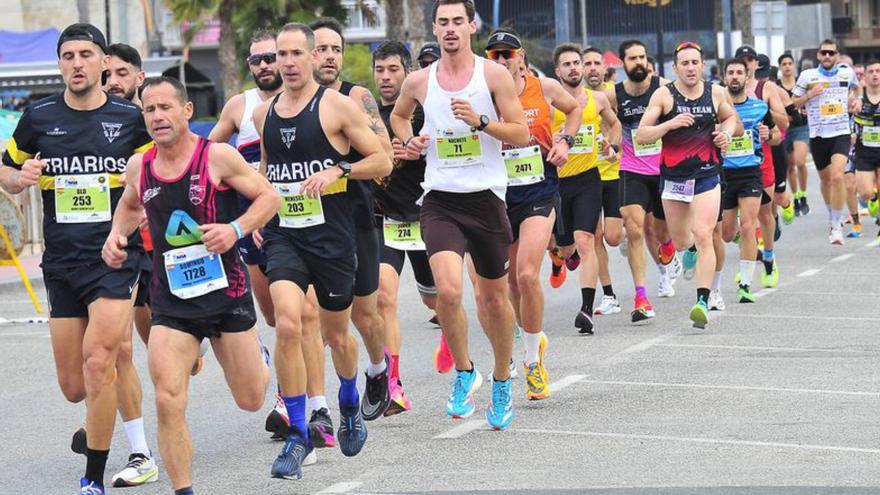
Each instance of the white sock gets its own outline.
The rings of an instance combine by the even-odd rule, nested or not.
[[[750,260],[744,260],[740,259],[740,272],[741,278],[740,283],[741,285],[750,286],[752,281],[756,264],[756,261]]]
[[[141,417],[128,421],[124,422],[124,426],[131,448],[131,453],[139,453],[148,456],[151,454],[145,436],[143,417]]]
[[[723,271],[724,270],[720,271],[715,272],[712,284],[712,290],[720,290],[721,286]]]
[[[525,362],[527,365],[539,361],[539,347],[541,338],[545,332],[533,333],[523,331],[523,338],[525,350]]]
[[[834,226],[843,228],[842,227],[844,222],[844,219],[846,216],[845,210],[841,209],[839,210],[835,210],[833,213],[834,217],[837,219],[833,221]]]
[[[323,408],[329,410],[329,407],[326,400],[326,396],[320,395],[322,396],[308,397],[307,400],[307,409],[309,412],[313,412]]]
[[[369,363],[366,369],[366,372],[369,377],[373,378],[385,371],[387,369],[387,365],[384,357],[381,362],[377,364],[373,363]]]

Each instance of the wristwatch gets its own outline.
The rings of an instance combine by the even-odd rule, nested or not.
[[[477,131],[482,131],[489,125],[490,121],[489,117],[486,115],[481,115],[480,118],[480,124],[476,128]]]
[[[336,166],[342,170],[342,174],[341,178],[345,178],[349,177],[351,172],[352,166],[349,162],[344,161],[340,161]]]
[[[620,146],[615,144],[610,144],[610,147],[616,152],[614,153],[619,153],[620,151]]]
[[[573,147],[575,143],[575,140],[573,136],[567,134],[563,134],[559,137],[568,144],[569,148]]]

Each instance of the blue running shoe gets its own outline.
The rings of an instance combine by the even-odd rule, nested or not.
[[[302,437],[295,427],[291,427],[291,432],[287,437],[280,453],[273,463],[271,470],[271,475],[274,478],[291,479],[302,479],[302,473],[301,469],[305,459],[314,449],[313,445]]]
[[[513,403],[511,393],[511,379],[503,381],[492,380],[492,399],[486,413],[486,419],[490,426],[495,430],[502,430],[508,427],[515,416],[513,408]]]
[[[475,367],[469,372],[456,370],[456,375],[452,385],[452,393],[447,397],[446,410],[447,415],[453,418],[458,419],[469,417],[475,411],[475,405],[473,399],[473,395],[480,387],[482,383],[482,376]]]
[[[344,406],[340,404],[340,411],[341,415],[339,428],[337,432],[337,439],[340,449],[345,456],[351,457],[357,455],[363,447],[367,439],[367,429],[359,406]]]
[[[693,278],[695,273],[695,269],[697,262],[698,252],[694,251],[686,250],[682,256],[683,274],[685,279],[689,280]]]
[[[105,489],[98,485],[93,482],[89,482],[84,476],[80,482],[81,486],[80,495],[105,495]]]

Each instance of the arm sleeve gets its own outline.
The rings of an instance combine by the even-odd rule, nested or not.
[[[768,126],[768,128],[772,129],[776,127],[775,120],[774,120],[770,111],[769,111],[764,115],[762,123],[767,126]]]
[[[33,128],[30,112],[26,110],[19,120],[12,137],[9,141],[2,157],[2,161],[3,165],[9,166],[20,169],[24,162],[34,156],[38,150],[36,148],[36,134]]]

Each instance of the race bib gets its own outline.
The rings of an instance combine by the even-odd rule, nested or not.
[[[426,248],[421,235],[420,222],[401,222],[385,217],[383,225],[384,243],[387,247],[403,251],[424,251]]]
[[[523,186],[538,183],[544,180],[544,164],[539,145],[528,147],[501,151],[507,169],[509,186]]]
[[[743,135],[739,137],[735,137],[731,140],[727,150],[727,157],[743,157],[755,155],[754,143],[752,135],[753,130],[750,129],[745,131]]]
[[[832,102],[828,103],[820,104],[820,114],[824,117],[841,115],[844,114],[844,109],[842,104],[838,102]]]
[[[55,177],[55,210],[57,223],[84,223],[103,222],[112,220],[110,196],[110,179],[107,173],[100,174],[80,175],[63,175]]]
[[[442,131],[435,139],[435,143],[437,155],[441,168],[454,168],[474,166],[482,164],[482,150],[479,134],[470,132],[458,133],[451,131]]]
[[[636,139],[637,129],[632,129],[631,134],[635,156],[640,157],[652,156],[659,155],[662,150],[662,139],[659,139],[652,143],[646,144],[639,144]]]
[[[876,126],[864,126],[862,129],[862,144],[866,147],[880,147],[880,127]]]
[[[665,179],[663,191],[660,198],[669,200],[680,201],[687,203],[691,203],[694,197],[695,183],[695,179],[691,179],[681,182]]]
[[[279,226],[286,228],[305,228],[320,225],[325,223],[321,198],[312,198],[300,193],[301,183],[273,183],[274,188],[282,198],[282,204],[279,210]]]
[[[208,252],[203,243],[170,250],[164,253],[164,264],[171,294],[182,299],[191,299],[229,286],[220,255]]]
[[[574,146],[570,148],[569,153],[572,154],[588,154],[592,153],[595,147],[595,134],[594,127],[591,123],[587,125],[582,125],[575,137],[575,142]]]

